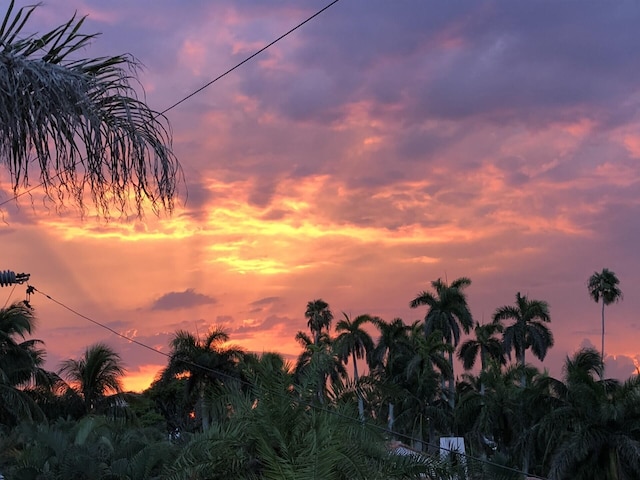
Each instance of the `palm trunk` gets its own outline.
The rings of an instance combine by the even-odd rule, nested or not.
[[[525,475],[528,475],[529,471],[529,454],[528,450],[529,449],[525,450],[524,455],[522,469]]]
[[[419,424],[419,428],[418,433],[414,439],[413,444],[413,448],[418,451],[421,452],[423,451],[423,431],[422,414],[420,417]]]
[[[389,401],[388,420],[388,428],[389,432],[393,433],[394,423],[395,423],[394,408],[395,407],[394,403],[390,402]]]
[[[601,360],[604,366],[604,358],[605,352],[604,348],[605,328],[605,315],[604,317],[605,306],[604,297],[602,300],[602,328],[601,349]]]
[[[432,454],[436,454],[438,450],[436,438],[436,432],[434,423],[433,418],[429,418],[429,444],[427,450],[428,452]]]
[[[480,346],[480,358],[481,362],[480,383],[480,393],[483,397],[485,394],[485,386],[483,381],[482,378],[483,375],[486,370],[486,361],[485,354],[484,350],[482,346]]]
[[[448,401],[451,408],[453,410],[455,406],[455,381],[453,361],[453,352],[449,352],[449,360],[451,371],[451,375],[449,379],[449,397]]]
[[[360,393],[359,388],[358,382],[359,378],[358,372],[355,352],[352,352],[352,357],[354,368],[354,381],[356,388],[356,392],[358,400],[358,405],[359,417],[361,421],[364,421],[364,404],[363,399]]]
[[[518,362],[522,369],[521,380],[521,386],[522,388],[526,387],[526,379],[525,364],[526,366],[525,359],[525,352],[524,348],[519,356],[518,354]]]
[[[516,349],[516,354],[518,363],[522,369],[521,380],[521,387],[524,388],[526,387],[525,356],[526,350],[525,346],[526,334],[526,325],[521,318],[518,322],[519,329],[518,333],[519,341],[521,347],[521,351],[518,355],[518,349]]]
[[[208,411],[205,400],[205,396],[204,387],[200,387],[199,398],[201,420],[203,432],[208,432],[210,425]]]
[[[617,452],[616,454],[615,450],[609,453],[609,467],[610,479],[613,480],[619,480],[618,465]]]

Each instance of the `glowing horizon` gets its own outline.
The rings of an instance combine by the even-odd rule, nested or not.
[[[3,269],[30,272],[33,285],[71,308],[122,333],[135,332],[135,339],[168,352],[168,338],[179,328],[200,332],[221,324],[237,344],[254,352],[277,351],[294,357],[299,350],[294,333],[307,328],[303,313],[308,300],[323,298],[337,315],[367,313],[408,323],[424,317],[424,311],[409,309],[409,301],[437,278],[470,277],[469,303],[476,321],[488,321],[497,307],[513,303],[517,291],[549,302],[556,344],[544,364],[557,376],[565,356],[585,344],[600,345],[600,312],[586,292],[587,277],[607,266],[619,275],[625,300],[606,309],[608,372],[622,378],[635,372],[640,356],[632,340],[638,328],[636,286],[640,284],[637,248],[640,212],[640,118],[637,113],[640,70],[627,43],[637,38],[640,7],[630,4],[576,6],[545,1],[529,5],[463,2],[436,5],[412,0],[400,6],[379,0],[340,2],[264,53],[167,113],[173,132],[173,146],[186,175],[172,215],[147,213],[142,217],[95,218],[95,211],[47,203],[39,190],[2,205]],[[257,1],[183,4],[146,0],[125,5],[106,5],[95,0],[52,0],[37,8],[32,27],[42,29],[65,22],[74,12],[88,16],[83,29],[101,34],[83,56],[131,53],[144,65],[139,77],[148,105],[159,111],[199,88],[325,5],[319,0],[303,5],[290,1],[267,6]],[[124,384],[140,389],[163,359],[78,317],[36,294],[32,299],[40,321],[34,336],[45,341],[52,370],[65,358],[77,357],[91,343],[106,341],[120,353],[130,372]],[[13,198],[4,170],[0,175],[1,201]],[[22,291],[1,290],[12,299],[22,299]],[[621,35],[607,35],[612,24]]]

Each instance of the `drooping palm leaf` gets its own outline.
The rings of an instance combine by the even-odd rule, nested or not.
[[[140,64],[130,55],[77,59],[79,50],[85,48],[97,36],[79,33],[85,19],[72,17],[69,21],[44,34],[23,34],[25,27],[37,6],[23,7],[14,12],[14,2],[11,1],[0,27],[0,162],[8,169],[15,193],[31,184],[30,179],[36,175],[50,198],[59,203],[73,201],[82,208],[88,195],[99,211],[107,217],[113,207],[124,213],[132,208],[140,216],[145,201],[149,201],[154,211],[165,209],[171,211],[181,173],[179,164],[171,149],[171,132],[165,117],[149,108],[132,87]]]

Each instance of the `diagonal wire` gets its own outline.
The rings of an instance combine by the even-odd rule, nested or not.
[[[234,66],[184,97],[155,115],[151,121],[152,121],[163,115],[209,87],[216,82],[226,76],[286,37],[306,24],[340,1],[341,0],[333,0],[333,1],[277,38],[255,52]],[[6,200],[0,202],[0,207],[42,187],[45,184],[42,182],[21,192]],[[52,176],[52,178],[59,177],[64,171]],[[80,160],[73,166],[76,166],[82,161]]]
[[[12,296],[17,284],[14,283],[12,288],[2,308],[5,309],[11,297]]]

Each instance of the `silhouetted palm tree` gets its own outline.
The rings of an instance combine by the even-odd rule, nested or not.
[[[412,330],[411,326],[405,324],[401,318],[396,318],[390,322],[386,322],[379,318],[374,318],[374,324],[380,332],[380,336],[371,355],[370,364],[374,374],[383,388],[391,384],[391,386],[404,375],[404,369],[402,364],[399,360],[402,355],[402,351],[409,347],[409,334]],[[388,400],[387,425],[388,430],[394,432],[396,397],[394,394],[386,393],[382,396]],[[392,393],[395,389],[382,388],[384,390],[391,390]]]
[[[430,282],[435,293],[424,291],[418,294],[410,303],[411,309],[426,305],[428,309],[424,319],[424,327],[426,337],[435,331],[440,331],[445,341],[455,347],[459,345],[461,329],[464,333],[468,333],[473,325],[472,317],[468,305],[464,289],[471,284],[471,279],[462,277],[453,281],[450,285],[440,279]],[[449,353],[449,360],[451,368],[451,376],[449,380],[449,401],[452,409],[455,401],[455,380],[453,364],[453,349]]]
[[[106,395],[119,393],[123,392],[121,380],[126,372],[119,354],[114,351],[111,347],[103,343],[96,343],[86,349],[82,357],[78,360],[70,359],[62,362],[59,374],[68,380],[76,391],[82,396],[87,411],[92,412],[97,408],[99,403]]]
[[[373,349],[373,341],[370,336],[362,327],[365,323],[369,323],[373,321],[372,317],[367,314],[359,315],[353,320],[345,313],[343,312],[344,319],[337,322],[335,329],[338,335],[335,341],[335,349],[338,355],[346,366],[350,355],[352,358],[354,373],[354,382],[357,388],[359,377],[357,363],[357,359],[368,358]],[[364,404],[362,395],[358,392],[358,405],[360,418],[364,420]]]
[[[333,318],[333,314],[329,308],[328,303],[321,299],[317,299],[309,302],[308,301],[305,313],[305,317],[308,321],[308,326],[314,338],[314,344],[319,345],[319,338],[324,329],[328,332]]]
[[[327,391],[327,381],[338,383],[347,377],[347,372],[334,347],[334,343],[327,333],[323,333],[319,336],[318,343],[313,342],[309,336],[300,331],[296,335],[296,339],[303,349],[298,358],[295,368],[295,382],[305,390],[312,391],[317,399],[321,404],[326,403]]]
[[[601,357],[604,362],[605,315],[605,306],[618,301],[622,298],[622,292],[618,286],[619,280],[614,272],[605,268],[600,272],[596,272],[589,278],[588,285],[589,294],[596,303],[602,301],[602,327],[601,350]]]
[[[437,460],[390,455],[381,431],[368,423],[363,423],[353,418],[353,411],[350,405],[337,405],[331,408],[319,408],[297,398],[287,377],[272,369],[265,369],[258,372],[259,381],[252,382],[249,394],[230,398],[231,412],[229,421],[211,428],[207,435],[197,434],[183,449],[176,463],[163,477],[173,480],[183,480],[201,478],[231,479],[326,480],[435,478],[448,478],[444,469],[439,468]],[[308,336],[308,346],[318,348]]]
[[[241,348],[232,346],[223,346],[229,339],[229,335],[220,327],[215,327],[201,340],[189,332],[182,330],[177,331],[170,343],[171,347],[170,357],[168,365],[161,374],[164,379],[172,379],[184,375],[188,376],[185,395],[189,395],[194,392],[197,394],[197,405],[196,412],[200,417],[203,430],[208,430],[211,422],[211,411],[212,407],[207,396],[207,390],[212,387],[220,386],[238,380],[240,374],[238,366],[243,357],[244,352]]]
[[[545,301],[531,300],[517,292],[516,297],[516,306],[500,306],[493,315],[493,322],[498,324],[505,320],[513,320],[512,324],[504,328],[503,335],[503,344],[504,350],[510,357],[511,349],[515,351],[516,359],[520,367],[524,368],[526,364],[525,353],[530,347],[533,353],[538,359],[543,360],[549,348],[553,347],[554,341],[552,333],[545,323],[550,322],[549,306]],[[523,374],[522,385],[526,385],[526,378]]]
[[[465,370],[469,370],[473,368],[479,355],[481,364],[481,375],[486,369],[488,358],[495,360],[502,365],[506,364],[502,343],[494,335],[503,331],[502,325],[494,323],[481,325],[477,322],[474,330],[476,339],[470,339],[462,343],[457,354],[458,358],[463,362],[463,366]],[[484,385],[481,381],[481,386],[480,393],[484,394]]]
[[[449,344],[443,342],[441,332],[435,331],[425,338],[421,324],[416,323],[412,326],[407,345],[399,353],[398,363],[403,366],[403,376],[397,380],[398,385],[403,389],[403,394],[399,402],[398,422],[412,438],[418,441],[413,445],[421,451],[425,432],[429,438],[429,444],[434,445],[437,425],[448,430],[450,426],[446,420],[448,412],[443,412],[441,398],[444,393],[438,387],[442,378],[449,378],[451,374],[451,366],[445,355],[451,352],[454,348]]]
[[[0,310],[0,423],[9,416],[15,420],[19,418],[30,417],[34,414],[41,416],[41,412],[29,397],[25,395],[24,388],[49,380],[49,373],[42,368],[44,363],[44,351],[40,346],[44,344],[41,340],[25,338],[34,330],[36,321],[33,310],[24,302],[16,302]]]
[[[82,206],[87,189],[97,209],[107,216],[111,206],[126,212],[130,202],[135,202],[135,209],[140,215],[144,200],[149,200],[154,208],[172,208],[180,167],[171,150],[171,134],[163,115],[150,109],[138,96],[130,83],[135,78],[138,62],[129,55],[82,59],[77,56],[97,35],[79,33],[85,18],[78,19],[74,16],[67,22],[44,34],[28,34],[24,29],[37,6],[22,7],[14,15],[12,0],[0,26],[0,161],[8,170],[15,190],[27,185],[33,175],[41,181],[50,198],[62,202],[71,198]]]

